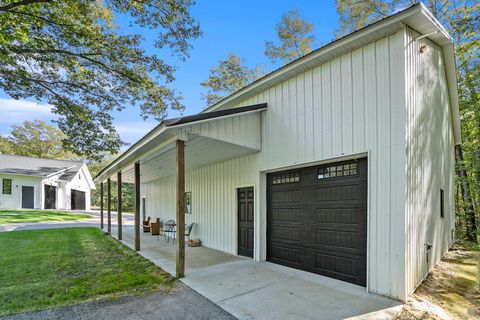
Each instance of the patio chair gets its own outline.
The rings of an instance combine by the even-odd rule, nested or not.
[[[146,219],[148,220],[143,220],[142,224],[143,232],[149,232],[151,231],[150,222],[150,216]]]
[[[194,225],[194,223],[192,223],[188,225],[185,225],[185,236],[187,239],[187,241],[190,240],[190,235]],[[174,243],[175,243],[176,237],[176,230],[172,230],[174,231],[171,231],[173,242]],[[167,241],[169,241],[168,238]]]
[[[156,218],[156,221],[150,223],[151,231],[152,236],[157,235],[157,237],[160,233],[161,223],[159,218]]]
[[[174,220],[169,220],[165,222],[163,226],[163,230],[162,230],[166,240],[167,240],[168,243],[171,236],[174,240],[175,233],[175,230],[176,224]]]

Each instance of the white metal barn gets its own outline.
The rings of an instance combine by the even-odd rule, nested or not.
[[[90,210],[90,191],[96,188],[87,167],[83,162],[45,159],[0,154],[0,180],[2,184],[2,190],[0,194],[0,208],[21,209],[19,208],[34,209],[86,210]]]
[[[354,283],[372,292],[403,300],[412,292],[454,242],[454,145],[461,143],[456,77],[452,39],[424,5],[419,4],[335,41],[267,75],[196,115],[164,121],[129,149],[95,178],[100,182],[122,176],[124,181],[137,182],[139,189],[136,199],[138,214],[165,219],[182,219],[184,192],[189,200],[185,223],[196,223],[191,237],[202,239],[202,245],[236,255],[250,256],[257,261],[268,261]],[[182,260],[182,245],[180,240],[178,255]]]

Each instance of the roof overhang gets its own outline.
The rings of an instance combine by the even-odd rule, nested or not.
[[[176,140],[186,141],[187,159],[187,165],[199,167],[216,161],[220,161],[250,153],[259,151],[261,146],[260,139],[260,112],[265,110],[268,106],[264,103],[249,106],[211,112],[207,114],[200,114],[162,121],[159,125],[132,146],[108,166],[103,169],[94,179],[95,182],[101,182],[109,178],[115,179],[115,173],[123,171],[127,174],[123,180],[127,182],[131,181],[130,176],[132,166],[136,161],[144,165],[157,166],[157,170],[152,170],[152,176],[155,172],[157,179],[172,172],[170,167],[172,163],[173,148]],[[160,165],[167,161],[168,165]],[[161,171],[160,167],[165,167]]]
[[[339,56],[394,33],[408,25],[437,44],[441,47],[444,55],[454,134],[456,144],[461,144],[460,116],[459,109],[454,48],[452,39],[444,28],[424,4],[419,3],[338,39],[268,74],[204,110],[203,113],[230,108],[278,84],[306,71],[331,60]]]
[[[43,179],[44,177],[44,175],[33,174],[27,173],[22,173],[6,171],[0,171],[0,174],[7,175],[17,176],[30,177],[34,178]]]

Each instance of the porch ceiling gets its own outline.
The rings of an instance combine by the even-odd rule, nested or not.
[[[258,152],[258,150],[247,148],[241,146],[226,142],[196,135],[191,135],[185,145],[185,168],[187,171],[193,169],[209,165],[214,163],[236,158],[253,153]],[[172,142],[160,150],[148,156],[140,161],[140,179],[141,183],[154,181],[175,174],[176,164],[175,142]],[[133,165],[122,170],[122,180],[126,182],[134,183],[134,172]],[[117,176],[113,175],[110,180],[116,181]]]
[[[227,160],[258,152],[257,150],[226,142],[210,138],[197,135],[189,135],[188,141],[185,144],[185,165],[187,171],[192,169]],[[176,170],[176,161],[175,142],[172,142],[156,152],[148,156],[140,161],[140,179],[142,183],[149,182],[156,180],[175,174]],[[134,167],[132,165],[122,170],[122,180],[126,182],[134,183]],[[111,180],[116,182],[116,175],[112,175]]]
[[[109,178],[116,181],[116,172],[122,172],[122,177],[124,182],[134,182],[134,163],[139,162],[141,166],[141,181],[146,182],[156,180],[175,173],[176,167],[175,158],[176,160],[175,145],[177,140],[185,141],[186,171],[195,168],[245,155],[251,153],[260,151],[261,145],[261,112],[267,109],[266,103],[255,105],[219,111],[164,121],[156,128],[135,144],[111,164],[102,170],[95,178],[95,182],[102,182]]]

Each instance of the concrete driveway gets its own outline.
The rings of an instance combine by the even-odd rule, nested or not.
[[[401,303],[367,292],[365,288],[341,281],[294,269],[266,262],[259,263],[249,259],[231,255],[204,247],[186,247],[186,276],[181,281],[239,319],[345,319],[349,318],[360,319],[391,319],[401,310]],[[141,249],[140,254],[170,273],[175,274],[175,245],[171,242],[166,242],[163,237],[158,238],[147,233],[141,233]],[[133,227],[125,227],[122,242],[133,248]],[[112,226],[112,236],[116,235],[116,228]]]

